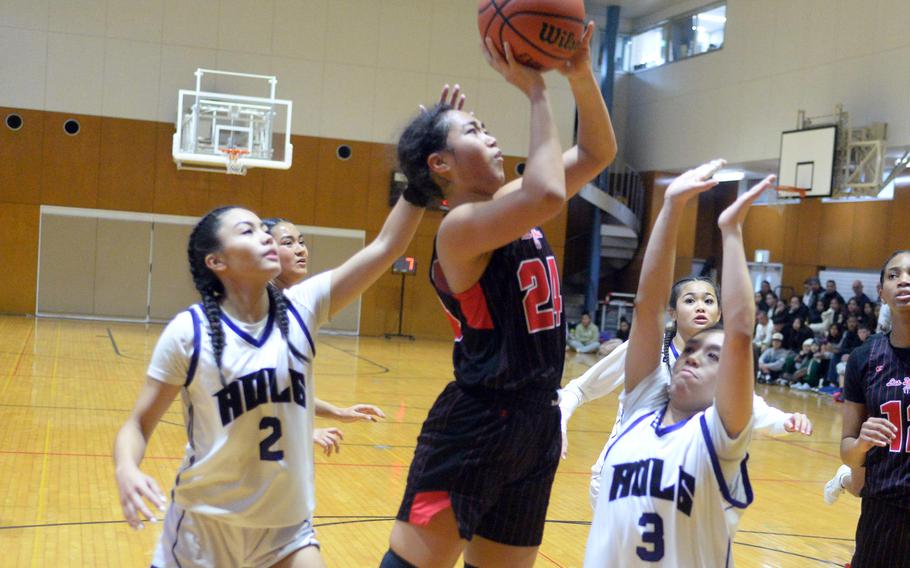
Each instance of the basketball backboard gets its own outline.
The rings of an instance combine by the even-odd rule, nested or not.
[[[831,195],[833,187],[835,150],[837,135],[837,128],[834,124],[817,127],[783,132],[781,136],[781,147],[778,180],[780,197],[827,197]],[[783,191],[785,187],[797,188],[805,191],[795,192]]]
[[[277,77],[201,69],[196,69],[196,90],[179,90],[176,131],[173,138],[172,156],[178,168],[244,175],[248,168],[258,167],[287,170],[292,164],[293,148],[290,140],[292,101],[275,98]],[[265,81],[268,86],[266,97],[211,92],[201,89],[204,75],[220,75]]]

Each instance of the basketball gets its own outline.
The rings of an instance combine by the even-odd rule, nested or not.
[[[482,41],[489,37],[500,54],[504,56],[503,43],[508,42],[517,61],[527,66],[543,71],[552,69],[571,57],[578,46],[583,34],[585,12],[583,0],[480,0],[478,7],[478,25]]]

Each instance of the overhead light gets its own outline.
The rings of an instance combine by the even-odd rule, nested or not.
[[[726,182],[739,181],[745,178],[745,174],[742,170],[720,170],[714,175],[714,179],[720,182]]]

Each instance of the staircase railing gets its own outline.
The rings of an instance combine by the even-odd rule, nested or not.
[[[632,211],[638,221],[640,229],[644,211],[644,196],[645,190],[640,174],[632,167],[624,163],[620,164],[614,163],[610,168],[606,189],[602,186],[602,179],[597,180],[600,188]]]

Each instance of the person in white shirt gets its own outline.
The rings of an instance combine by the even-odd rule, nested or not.
[[[156,481],[139,469],[150,436],[175,397],[181,394],[188,441],[152,565],[158,567],[255,565],[324,566],[311,522],[315,501],[312,442],[314,405],[312,363],[317,349],[312,339],[319,326],[358,297],[404,253],[422,217],[425,202],[406,191],[393,209],[376,239],[337,268],[280,291],[269,283],[281,272],[277,247],[260,218],[240,207],[220,207],[203,216],[189,238],[188,254],[191,276],[203,302],[177,315],[161,334],[149,366],[147,378],[133,410],[117,434],[114,449],[115,472],[124,516],[132,528],[143,528],[143,519],[158,520],[154,508],[165,512],[165,498]]]
[[[685,173],[669,185],[644,256],[625,368],[621,432],[608,447],[605,459],[604,478],[588,539],[584,563],[586,567],[619,566],[628,567],[661,565],[710,567],[730,565],[731,545],[742,511],[753,499],[746,466],[746,455],[752,431],[753,384],[752,340],[755,309],[742,239],[742,224],[751,203],[775,180],[772,175],[739,197],[719,218],[723,245],[723,302],[725,306],[725,329],[711,328],[689,338],[671,372],[658,360],[663,329],[663,301],[671,290],[677,232],[687,201],[718,183],[710,179],[724,161],[715,161]]]
[[[759,354],[770,345],[771,340],[771,336],[773,333],[773,324],[768,317],[766,312],[760,310],[757,315],[757,321],[753,341],[754,348]]]
[[[286,290],[302,282],[308,275],[309,249],[303,236],[295,225],[286,219],[274,217],[261,220],[277,243],[281,273],[272,281],[278,290]],[[364,421],[378,421],[386,417],[380,408],[374,405],[359,403],[346,408],[342,408],[316,397],[314,401],[316,416],[345,422]],[[339,428],[330,427],[314,429],[314,442],[321,447],[326,455],[330,455],[334,451],[340,451],[340,446],[343,439],[343,433]]]

